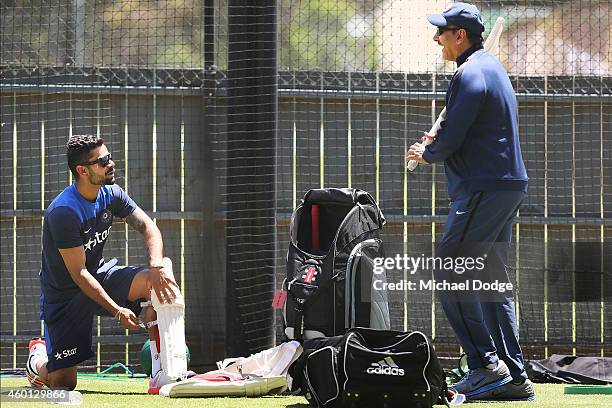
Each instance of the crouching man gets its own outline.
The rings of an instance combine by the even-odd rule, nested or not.
[[[41,318],[44,322],[44,338],[30,341],[26,369],[29,382],[34,386],[74,390],[77,384],[77,365],[95,355],[92,349],[92,333],[94,316],[104,314],[112,316],[126,329],[135,330],[146,327],[150,338],[153,369],[149,387],[149,393],[156,393],[161,386],[187,374],[184,333],[184,303],[173,274],[170,260],[163,257],[163,243],[160,231],[155,224],[115,182],[115,164],[103,140],[93,135],[74,135],[69,138],[67,145],[67,161],[75,182],[60,193],[45,211],[42,235],[42,264],[40,273],[41,295],[40,300]],[[120,266],[115,258],[105,263],[102,254],[115,217],[120,218],[141,233],[149,256],[148,267]],[[139,319],[143,301],[148,301],[144,315],[144,325]],[[166,323],[157,325],[158,319]]]

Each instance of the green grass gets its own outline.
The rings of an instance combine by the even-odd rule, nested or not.
[[[183,398],[173,399],[147,395],[147,384],[145,380],[131,380],[115,381],[84,378],[80,378],[77,388],[83,395],[84,401],[82,406],[88,408],[141,408],[205,407],[210,408],[307,408],[308,404],[304,398],[291,396],[271,396],[255,398],[209,398],[205,399],[189,398]],[[612,396],[598,395],[563,395],[563,385],[545,384],[536,384],[537,402],[481,403],[467,405],[476,408],[524,407],[537,408],[567,408],[582,407],[586,408],[603,407],[612,407]],[[1,388],[23,388],[27,382],[25,378],[1,378]],[[28,408],[37,406],[46,407],[58,406],[50,403],[20,403],[3,403],[1,408]]]

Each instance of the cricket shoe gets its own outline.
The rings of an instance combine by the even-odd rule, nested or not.
[[[476,400],[481,399],[480,396],[492,390],[502,386],[512,381],[508,367],[502,360],[499,360],[496,367],[492,369],[484,368],[472,369],[458,382],[452,385],[452,389],[460,394],[464,394],[468,400]]]
[[[31,340],[30,341],[28,347],[29,353],[26,365],[26,370],[27,378],[32,387],[41,388],[46,385],[40,380],[38,371],[37,364],[41,359],[45,362],[48,361],[45,339],[36,338]]]
[[[174,379],[165,374],[162,370],[159,370],[156,375],[152,377],[149,381],[149,385],[148,394],[158,395],[161,387],[168,384],[184,380],[192,377],[196,375],[196,373],[190,370],[182,373],[178,379]]]
[[[495,388],[477,395],[478,400],[512,401],[535,401],[535,393],[533,385],[529,379],[525,379],[522,383],[518,384],[514,382],[510,382],[500,387]]]

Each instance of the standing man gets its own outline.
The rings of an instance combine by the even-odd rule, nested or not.
[[[425,146],[417,142],[410,147],[406,158],[424,164],[444,161],[451,205],[437,255],[441,258],[481,253],[486,260],[484,274],[478,278],[508,282],[507,261],[512,232],[512,224],[526,192],[528,181],[518,138],[518,113],[516,97],[507,73],[498,60],[483,49],[482,38],[484,27],[479,10],[471,4],[455,3],[441,14],[427,15],[428,21],[438,28],[433,38],[441,47],[443,59],[457,62],[457,69],[450,82],[446,95],[446,120],[437,135],[424,135]],[[452,327],[468,357],[469,372],[454,388],[471,400],[535,400],[534,389],[525,371],[522,353],[519,343],[513,292],[494,298],[475,291],[468,294],[441,295],[441,303]],[[437,277],[441,276],[440,271],[434,271]]]
[[[34,339],[29,343],[30,352],[26,366],[29,381],[34,386],[48,386],[52,388],[75,389],[77,382],[77,365],[95,355],[92,349],[92,328],[94,316],[105,312],[119,321],[124,328],[136,330],[143,326],[137,317],[141,310],[140,300],[150,300],[152,288],[160,302],[172,303],[180,294],[168,259],[163,257],[163,243],[161,234],[156,225],[115,182],[115,164],[103,140],[93,135],[73,135],[67,141],[67,162],[75,182],[60,193],[45,211],[42,236],[42,264],[40,274],[41,292],[40,303],[45,339]],[[114,217],[122,218],[131,226],[142,234],[148,253],[148,267],[118,266],[116,258],[104,263],[102,252],[112,226]],[[148,330],[152,345],[153,373],[149,388],[154,390],[167,381],[160,366],[154,326],[157,314],[152,307],[146,307],[145,316]]]

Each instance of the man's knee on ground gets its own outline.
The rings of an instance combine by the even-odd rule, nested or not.
[[[68,369],[61,369],[54,372],[49,373],[48,382],[50,388],[55,389],[66,389],[71,391],[75,389],[77,384],[77,376],[76,369],[70,368]]]
[[[62,385],[52,386],[52,388],[63,389],[70,391],[72,391],[76,389],[77,382],[75,379],[73,382],[69,382],[61,384]]]
[[[49,386],[52,389],[61,389],[73,391],[76,387],[77,383],[76,377],[74,380],[66,379],[57,380],[53,381],[50,381]]]

